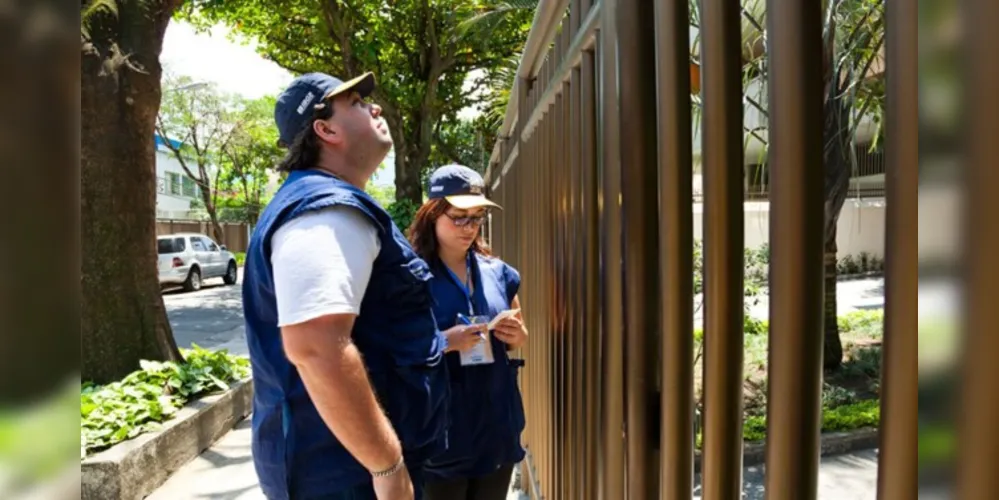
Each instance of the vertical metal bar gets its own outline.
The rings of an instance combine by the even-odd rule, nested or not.
[[[583,475],[584,481],[583,500],[595,500],[598,496],[598,466],[597,461],[600,397],[599,357],[601,341],[599,263],[600,259],[600,229],[597,203],[598,177],[596,154],[596,87],[595,60],[593,52],[587,51],[582,55],[580,89],[581,119],[582,126],[580,144],[583,179],[582,209],[584,224],[582,231],[584,242],[584,274],[583,278],[584,300],[583,330],[585,334],[584,343],[585,354],[584,367],[585,401],[585,437]]]
[[[917,343],[912,341],[913,332],[917,332],[918,282],[917,204],[918,158],[917,3],[913,0],[886,1],[886,126],[892,138],[886,142],[885,301],[884,332],[882,356],[882,385],[878,495],[879,499],[912,498],[917,497],[917,439],[918,388],[914,381],[918,379]],[[966,387],[975,387],[971,411],[960,412],[967,420],[957,428],[969,433],[970,439],[961,441],[959,446],[971,460],[963,461],[958,468],[958,498],[993,498],[999,495],[999,481],[995,472],[999,435],[994,428],[999,409],[992,397],[991,413],[983,410],[977,399],[992,392],[999,372],[991,355],[965,365],[984,369],[967,371]],[[984,153],[978,165],[992,173],[998,148],[993,133],[980,126],[988,124],[972,120],[969,137],[972,149]],[[999,319],[993,300],[983,300],[984,287],[965,296],[973,310],[969,332],[985,331]],[[994,29],[999,13],[994,2],[983,2],[978,5],[991,5],[992,16],[969,17],[986,29],[977,33],[992,33],[984,53],[991,52],[997,40]],[[996,270],[993,253],[984,259],[971,259],[972,278],[990,276],[986,269]],[[998,248],[994,224],[984,224],[975,229],[978,236],[991,234],[992,252]],[[974,58],[976,68],[991,67],[994,86],[997,65],[993,56]],[[969,345],[971,355],[997,352],[994,334],[989,336],[993,346],[990,351],[985,344]],[[983,87],[989,90],[971,98],[992,99],[993,107],[980,100],[981,109],[995,109],[994,87]],[[975,197],[977,183],[972,183],[972,201],[995,200],[994,194]],[[993,126],[997,123],[994,113],[983,113]],[[995,291],[993,282],[980,282]],[[985,319],[985,323],[974,324],[976,319]],[[975,490],[975,484],[989,487]],[[971,82],[987,83],[972,77]],[[976,373],[987,376],[976,380]],[[991,457],[992,463],[981,462]]]
[[[769,167],[771,171],[770,249],[774,265],[770,269],[769,349],[766,462],[766,491],[768,499],[803,500],[816,499],[821,419],[822,337],[815,332],[822,332],[824,289],[824,186],[823,169],[815,167],[823,163],[822,11],[820,2],[768,0],[769,66],[769,124],[770,130]]]
[[[598,454],[601,461],[601,499],[606,500],[623,499],[625,494],[624,413],[624,390],[623,386],[624,354],[623,331],[622,237],[620,197],[621,193],[621,171],[617,76],[617,53],[616,0],[602,0],[602,15],[599,45],[600,55],[600,139],[599,143],[602,168],[602,186],[599,203],[601,215],[603,301],[602,306],[603,314],[601,412],[602,448]]]
[[[741,498],[742,443],[743,303],[743,239],[742,132],[743,118],[741,98],[740,5],[739,0],[703,0],[701,29],[703,74],[702,154],[704,169],[704,236],[703,241],[705,298],[704,375],[705,421],[703,443],[703,490],[705,500],[736,500]]]
[[[557,485],[558,477],[558,409],[557,367],[558,333],[556,320],[557,304],[557,276],[555,254],[555,249],[558,240],[555,232],[553,202],[551,191],[554,186],[553,172],[552,167],[556,161],[557,149],[555,130],[553,125],[555,104],[554,101],[548,108],[546,119],[546,131],[549,148],[548,158],[544,168],[546,175],[544,190],[542,194],[545,201],[546,229],[549,244],[546,249],[548,278],[546,282],[548,286],[548,311],[546,317],[546,322],[550,339],[548,358],[549,417],[551,423],[549,465],[550,474],[549,481],[552,498],[559,498]],[[550,57],[551,62],[547,69],[547,77],[550,87],[555,85],[551,80],[555,65],[555,49],[553,44]]]
[[[658,269],[657,142],[657,118],[653,111],[656,105],[655,19],[645,11],[651,2],[640,0],[619,0],[616,12],[618,43],[620,142],[623,211],[625,306],[625,356],[626,452],[627,498],[654,498],[656,494],[656,475],[649,468],[653,444],[649,439],[651,424],[649,416],[656,383],[655,358],[658,348],[657,336],[659,311]]]
[[[569,199],[568,199],[570,247],[568,254],[571,263],[570,284],[569,346],[572,354],[568,377],[572,386],[572,401],[570,417],[572,431],[569,455],[571,459],[570,470],[570,485],[569,498],[580,499],[583,495],[582,481],[583,475],[583,432],[586,417],[583,396],[583,377],[582,364],[584,331],[581,319],[581,266],[582,262],[581,245],[583,236],[578,223],[581,213],[579,205],[579,191],[581,184],[581,143],[580,139],[581,127],[579,98],[580,94],[580,72],[577,66],[571,73],[569,83],[569,98],[566,117],[569,131]],[[581,10],[581,0],[572,0],[570,10],[570,47],[578,34],[583,14]]]
[[[563,282],[564,272],[562,259],[564,236],[560,222],[561,189],[562,183],[558,175],[562,165],[562,154],[564,150],[561,122],[563,95],[559,94],[555,100],[550,121],[550,126],[554,144],[552,163],[550,167],[552,174],[552,188],[546,197],[551,211],[552,229],[554,239],[552,269],[554,273],[553,280],[553,310],[552,319],[556,343],[553,352],[553,378],[555,411],[554,416],[556,431],[553,436],[555,440],[555,472],[554,483],[555,489],[554,498],[564,498],[562,468],[564,457],[564,436],[565,424],[563,361],[564,339],[563,307],[564,295]],[[561,42],[563,38],[560,33],[555,52],[561,56]],[[562,87],[561,82],[555,82],[556,89]]]
[[[693,242],[692,147],[690,90],[689,20],[688,3],[684,1],[656,2],[656,39],[659,92],[658,114],[659,120],[660,218],[659,237],[662,262],[659,279],[663,295],[661,321],[663,338],[661,355],[662,375],[661,409],[662,413],[660,497],[664,500],[689,500],[693,489],[694,410],[693,333]]]

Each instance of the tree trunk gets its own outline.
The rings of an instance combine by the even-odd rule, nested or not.
[[[422,204],[423,188],[421,181],[421,168],[419,164],[416,164],[410,156],[401,152],[397,152],[395,159],[395,184],[396,190],[395,197],[396,201],[408,200],[418,206]]]
[[[843,349],[838,328],[837,301],[837,248],[835,230],[832,237],[825,242],[824,305],[824,340],[823,363],[824,368],[829,370],[838,368],[842,364]]]
[[[846,137],[846,132],[849,128],[849,110],[835,94],[828,94],[825,106],[824,139],[826,146],[824,150],[825,204],[825,273],[824,368],[835,369],[841,365],[843,349],[838,329],[836,290],[837,269],[836,264],[837,243],[836,243],[838,219],[847,194],[852,167],[851,152],[853,141],[852,137]]]
[[[224,244],[224,233],[219,222],[217,212],[217,207],[213,199],[212,194],[207,193],[202,189],[201,191],[203,203],[205,204],[206,212],[208,214],[212,228],[214,240],[219,244]]]
[[[82,379],[100,383],[113,381],[139,368],[139,360],[180,360],[158,285],[155,234],[155,178],[154,125],[159,106],[161,68],[158,60],[166,27],[174,8],[175,3],[149,0],[142,2],[118,2],[118,16],[101,13],[94,17],[90,29],[93,45],[84,47],[81,64],[81,126]]]

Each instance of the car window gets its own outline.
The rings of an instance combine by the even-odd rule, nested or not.
[[[218,252],[219,248],[217,244],[212,240],[207,238],[202,238],[203,242],[205,243],[207,248],[212,252]]]
[[[179,253],[184,251],[186,247],[185,242],[183,238],[162,238],[157,240],[158,250],[158,254],[164,254]]]
[[[204,244],[200,238],[191,238],[192,248],[196,251],[207,251],[207,250]]]

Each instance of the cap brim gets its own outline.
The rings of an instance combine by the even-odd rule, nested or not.
[[[469,209],[483,207],[492,207],[502,210],[501,206],[489,200],[485,196],[479,195],[456,195],[444,197],[453,207],[460,209]]]
[[[368,72],[343,83],[326,94],[323,99],[325,100],[350,91],[355,91],[363,97],[368,97],[373,91],[375,87],[375,78],[373,72]]]

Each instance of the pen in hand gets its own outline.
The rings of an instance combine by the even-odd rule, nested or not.
[[[467,325],[472,325],[471,320],[463,314],[459,313],[458,316],[459,320],[463,323]],[[486,340],[486,338],[483,332],[479,331],[475,332],[482,340]]]

